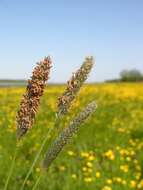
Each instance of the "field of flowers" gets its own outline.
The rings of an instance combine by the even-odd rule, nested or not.
[[[81,110],[89,101],[96,100],[98,107],[93,116],[88,120],[86,122],[80,131],[65,148],[51,166],[48,172],[44,173],[36,189],[39,190],[95,190],[132,190],[143,189],[143,83],[131,84],[133,83],[124,84],[118,83],[120,84],[107,84],[85,85],[78,96],[67,117],[63,118],[61,128],[65,127],[67,122],[73,118],[79,110]],[[33,127],[25,137],[24,137],[19,149],[11,179],[8,188],[10,190],[19,190],[36,154],[45,136],[50,128],[52,128],[55,120],[56,102],[57,97],[63,92],[65,87],[61,85],[57,86],[48,86],[42,99],[40,109]],[[20,99],[25,90],[24,88],[16,88],[1,88],[0,91],[0,189],[3,189],[9,170],[16,146],[16,128],[15,119],[17,110],[19,105]],[[49,136],[49,140],[43,151],[41,156],[29,178],[26,183],[25,190],[31,190],[36,180],[40,174],[40,163],[49,144],[57,135],[54,130]]]

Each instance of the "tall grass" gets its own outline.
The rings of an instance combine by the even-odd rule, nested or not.
[[[35,157],[32,164],[27,172],[21,187],[20,190],[23,190],[27,181],[45,146],[48,141],[49,134],[55,130],[58,136],[52,143],[45,156],[43,159],[41,169],[41,173],[39,177],[35,182],[33,189],[35,189],[38,184],[43,173],[42,169],[47,170],[51,164],[58,156],[60,152],[68,142],[71,137],[76,133],[85,121],[95,110],[96,106],[95,102],[90,103],[74,118],[76,119],[71,120],[65,129],[64,129],[59,134],[59,127],[57,131],[57,126],[59,126],[63,115],[66,116],[69,110],[73,103],[73,101],[76,97],[80,89],[87,78],[93,66],[94,61],[92,57],[87,57],[79,69],[72,75],[71,79],[67,82],[67,86],[65,90],[62,95],[58,99],[57,104],[56,119],[54,127],[49,130],[42,143],[40,148]],[[43,95],[45,86],[46,86],[46,82],[49,78],[49,75],[51,67],[51,61],[50,57],[47,57],[37,65],[33,71],[32,76],[28,83],[25,94],[23,96],[21,101],[19,110],[16,117],[17,123],[17,132],[18,142],[22,141],[22,137],[24,137],[27,132],[31,129],[35,119],[40,103],[40,97]],[[8,177],[5,184],[5,190],[7,190],[8,186],[13,170],[17,153],[17,145],[16,150],[9,173]]]

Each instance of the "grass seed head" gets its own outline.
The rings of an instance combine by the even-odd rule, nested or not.
[[[96,108],[96,104],[95,102],[91,102],[91,103],[86,106],[88,107],[86,107],[76,116],[74,120],[70,122],[69,126],[65,128],[53,143],[49,149],[48,153],[46,155],[42,165],[44,169],[47,169],[50,165],[56,158],[65,145],[68,143],[69,139],[71,139],[74,134],[77,133],[80,128],[86,119],[94,112]]]
[[[51,65],[51,61],[50,57],[45,57],[45,59],[39,63],[37,63],[37,65],[34,69],[30,80],[28,80],[28,83],[25,94],[23,96],[21,101],[19,110],[17,114],[16,121],[17,119],[17,134],[18,138],[20,138],[32,127],[35,117],[36,113],[37,113],[40,102],[40,98],[43,94],[45,86],[46,86],[46,82],[49,78],[49,76]]]
[[[72,102],[75,98],[81,87],[85,81],[88,77],[88,75],[90,72],[93,66],[94,61],[93,57],[86,57],[85,60],[81,66],[80,69],[76,70],[78,71],[74,73],[73,74],[71,78],[67,83],[67,87],[65,91],[58,99],[58,107],[57,116],[59,116],[67,113],[69,108],[70,108]]]

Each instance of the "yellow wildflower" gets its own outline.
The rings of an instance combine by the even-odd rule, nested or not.
[[[90,177],[85,177],[84,180],[86,183],[89,183],[93,181],[94,180]]]
[[[120,166],[120,170],[121,170],[126,173],[128,172],[129,168],[129,166],[127,165],[122,165]]]
[[[101,174],[98,170],[95,174],[96,178],[100,178]]]
[[[91,168],[92,166],[93,168],[93,164],[91,162],[87,162],[86,165]]]
[[[72,177],[74,180],[75,178],[76,180],[77,176],[76,174],[72,174],[71,178]]]
[[[87,152],[81,152],[81,156],[86,158],[89,157],[89,153]]]
[[[92,161],[96,158],[92,155],[90,155],[88,158],[89,161]]]
[[[130,182],[130,186],[131,188],[135,188],[137,184],[136,181],[132,180]]]
[[[141,189],[143,188],[143,179],[142,179],[137,186],[140,190]]]
[[[87,167],[83,167],[82,169],[84,172],[87,171]]]
[[[110,185],[114,182],[110,179],[107,179],[106,182],[109,186]]]
[[[108,186],[105,186],[101,189],[104,190],[112,190],[112,188]]]
[[[112,150],[108,150],[108,151],[104,153],[104,156],[110,160],[114,160],[115,158],[115,156]]]
[[[68,152],[67,152],[69,156],[74,156],[76,154],[74,152],[69,150]]]
[[[65,169],[65,166],[61,165],[60,167],[59,165],[59,170],[61,171],[65,171],[66,167]]]

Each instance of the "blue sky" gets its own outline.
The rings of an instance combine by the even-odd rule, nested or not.
[[[32,69],[37,61],[41,60],[45,55],[51,55],[53,61],[53,65],[50,82],[63,82],[67,80],[73,71],[74,71],[80,66],[83,61],[85,56],[92,55],[96,58],[96,65],[92,71],[89,81],[104,81],[105,79],[116,78],[122,69],[128,69],[137,68],[143,72],[143,0],[22,0],[0,0],[0,78],[27,79],[31,74]]]

